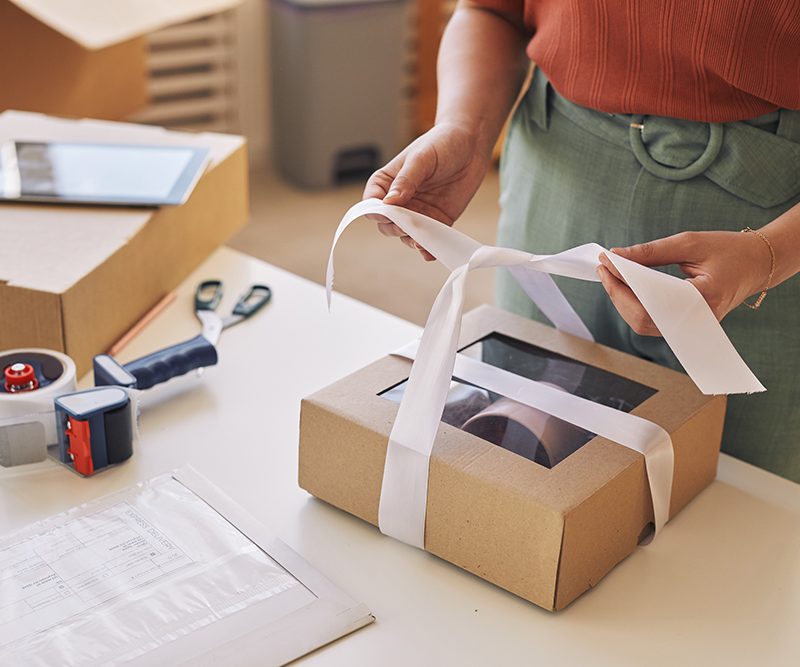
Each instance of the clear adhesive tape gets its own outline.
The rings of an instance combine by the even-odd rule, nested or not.
[[[61,367],[61,374],[49,384],[31,391],[15,393],[0,392],[0,466],[8,467],[45,460],[47,453],[47,446],[59,442],[54,414],[54,399],[62,395],[76,390],[76,368],[72,359],[63,353],[53,350],[34,348],[22,348],[0,352],[0,358],[12,355],[22,357],[29,355],[38,355],[48,357],[58,362]]]

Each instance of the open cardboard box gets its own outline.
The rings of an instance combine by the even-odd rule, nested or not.
[[[242,137],[223,134],[174,132],[154,127],[104,121],[64,120],[31,113],[7,112],[0,114],[0,143],[8,139],[76,141],[158,145],[188,145],[210,148],[211,163],[185,204],[157,209],[24,204],[0,204],[0,320],[0,349],[40,347],[63,351],[72,357],[80,374],[90,369],[93,355],[104,352],[164,295],[173,289],[213,251],[246,222],[248,211],[248,181],[246,145]]]
[[[602,437],[593,437],[550,468],[443,422],[439,427],[430,463],[424,549],[551,611],[561,609],[591,587],[635,549],[654,518],[643,455]],[[533,346],[534,355],[583,369],[600,384],[633,387],[637,400],[623,409],[662,426],[672,437],[675,461],[670,517],[674,515],[715,478],[726,400],[724,396],[704,396],[686,375],[485,305],[464,316],[459,349],[475,349],[475,343],[501,336],[523,350]],[[408,378],[411,361],[389,355],[304,399],[300,408],[299,486],[320,498],[377,526],[379,502],[387,444],[398,404],[384,397]],[[534,379],[554,380],[541,374]],[[483,361],[494,363],[484,352]]]
[[[85,0],[76,3],[63,0],[0,0],[0,110],[16,109],[68,116],[121,119],[141,109],[148,103],[146,48],[145,34],[166,26],[222,11],[239,4],[241,0]]]

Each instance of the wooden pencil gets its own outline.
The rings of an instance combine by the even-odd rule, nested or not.
[[[176,299],[176,293],[171,291],[162,298],[118,340],[109,348],[108,355],[115,356],[120,352],[145,328]]]

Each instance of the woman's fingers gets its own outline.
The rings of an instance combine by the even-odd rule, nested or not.
[[[366,184],[362,195],[362,199],[367,199],[372,198],[383,199],[390,188],[396,174],[399,168],[399,164],[393,164],[397,158],[392,162],[377,170],[371,175]]]
[[[383,198],[383,203],[402,206],[408,203],[414,196],[421,185],[431,176],[432,166],[429,162],[426,151],[417,151],[408,153],[399,170],[389,186],[388,192]]]
[[[604,288],[618,312],[633,330],[639,335],[660,336],[660,333],[647,312],[633,292],[625,283],[614,276],[605,266],[605,264],[597,267],[597,273]]]
[[[415,243],[417,248],[424,260],[429,262],[431,261],[435,261],[436,259],[432,254],[417,244]]]
[[[643,265],[648,266],[663,266],[671,264],[680,264],[698,259],[698,255],[701,254],[697,241],[697,235],[691,232],[684,232],[645,243],[622,248],[612,248],[611,252]]]
[[[624,283],[624,279],[617,269],[610,260],[605,253],[600,253],[598,258],[601,264],[618,280]]]
[[[379,232],[386,236],[393,237],[400,237],[407,236],[405,232],[396,225],[383,216],[370,216],[372,220],[377,220],[377,227]]]
[[[404,158],[401,154],[384,167],[372,174],[365,187],[362,199],[375,198],[380,199],[387,204],[402,206],[408,203],[416,193],[418,185],[423,179],[426,168],[421,165],[419,159],[413,159],[412,155]],[[372,214],[365,216],[377,223],[378,231],[386,236],[403,238],[406,234],[386,217],[379,215]]]
[[[387,170],[388,166],[374,172],[367,182],[361,200],[374,198],[382,200],[386,195],[393,179],[391,175]],[[373,214],[367,214],[366,218],[376,223],[378,231],[387,236],[398,236],[404,234],[389,219],[381,215]]]
[[[403,244],[412,249],[416,251],[417,247],[415,243],[411,237],[405,235],[398,238]]]
[[[430,253],[426,250],[417,244],[410,236],[406,235],[399,236],[399,240],[411,249],[418,250],[423,258],[427,261],[434,261],[435,257]]]

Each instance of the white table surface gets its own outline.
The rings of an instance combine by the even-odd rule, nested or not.
[[[374,611],[376,623],[301,660],[307,665],[755,665],[800,665],[800,486],[723,455],[717,480],[679,514],[652,545],[640,549],[613,570],[601,583],[560,613],[549,613],[439,559],[381,535],[377,529],[309,496],[296,485],[299,400],[303,397],[417,336],[418,327],[343,296],[335,297],[332,316],[326,312],[323,288],[232,250],[220,249],[183,284],[174,303],[119,356],[123,362],[198,333],[199,326],[193,317],[191,295],[197,280],[216,277],[226,281],[226,309],[250,282],[265,282],[274,289],[273,303],[251,320],[222,333],[219,362],[188,390],[145,410],[141,417],[139,446],[131,461],[85,480],[51,463],[0,471],[0,533],[6,533],[43,517],[189,463],[219,486],[338,585]],[[259,664],[251,655],[241,664]]]

